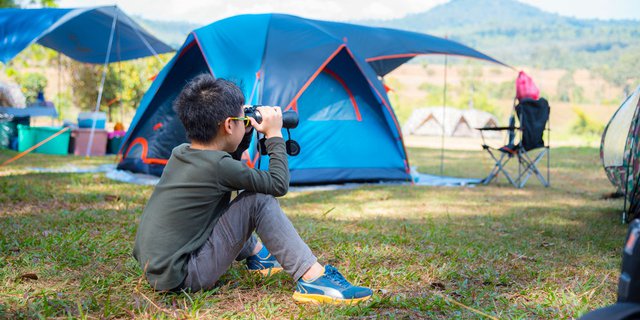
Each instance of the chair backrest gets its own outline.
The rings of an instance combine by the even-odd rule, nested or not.
[[[550,109],[547,99],[541,98],[537,100],[525,98],[521,100],[519,104],[516,107],[516,111],[519,120],[522,133],[522,139],[520,143],[522,148],[527,151],[545,146],[543,139],[543,134],[547,123],[549,119]]]

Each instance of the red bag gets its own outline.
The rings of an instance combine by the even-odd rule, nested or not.
[[[520,71],[518,76],[516,80],[516,98],[520,101],[525,98],[530,98],[535,100],[539,99],[539,90],[531,78],[527,74],[522,71]]]

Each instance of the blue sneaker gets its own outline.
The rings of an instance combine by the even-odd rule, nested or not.
[[[264,245],[261,250],[256,254],[246,258],[246,265],[248,270],[252,272],[259,272],[264,276],[268,276],[279,272],[283,270],[282,266],[278,262],[275,257],[271,254]]]
[[[336,268],[326,264],[324,274],[313,280],[306,281],[301,278],[297,282],[296,290],[293,295],[293,299],[297,302],[304,303],[312,303],[317,304],[321,303],[340,304],[347,304],[358,303],[369,299],[373,293],[371,289],[365,287],[355,286],[348,282]]]

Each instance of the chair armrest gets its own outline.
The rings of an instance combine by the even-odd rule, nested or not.
[[[519,127],[483,127],[481,128],[475,128],[476,130],[485,131],[500,131],[511,130],[511,131],[519,129]]]

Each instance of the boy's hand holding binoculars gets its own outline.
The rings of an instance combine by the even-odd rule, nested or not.
[[[257,122],[255,118],[251,117],[249,118],[253,127],[259,132],[263,133],[267,139],[273,137],[282,137],[281,131],[283,124],[282,115],[282,111],[280,107],[275,107],[261,106],[256,108],[262,118],[260,123]]]

